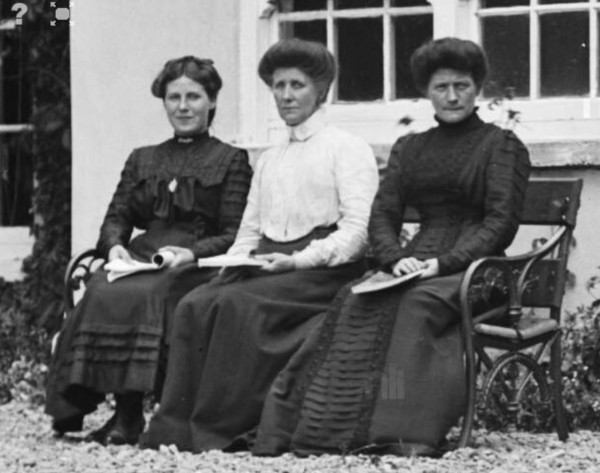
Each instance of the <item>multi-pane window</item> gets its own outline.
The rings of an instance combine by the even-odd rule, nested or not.
[[[32,128],[23,122],[30,116],[31,100],[28,93],[22,57],[27,53],[23,48],[19,29],[15,27],[14,21],[0,21],[0,185],[0,226],[27,226],[32,222],[31,205],[31,198],[33,190],[33,158],[28,150],[26,133]],[[0,19],[13,19],[15,15],[11,10],[12,3],[0,0]]]
[[[527,98],[569,96],[598,97],[599,83],[599,34],[600,0],[481,0],[478,11],[482,42],[490,60],[490,79],[484,93],[488,96],[503,94],[510,87],[516,96]]]
[[[283,0],[278,18],[281,38],[295,37],[317,41],[327,45],[337,58],[339,66],[339,75],[333,90],[333,101],[338,102],[371,101],[381,100],[388,101],[399,99],[420,97],[412,82],[409,67],[409,57],[415,49],[433,36],[433,16],[431,4],[426,0]]]

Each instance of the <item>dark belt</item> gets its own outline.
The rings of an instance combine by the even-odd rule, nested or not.
[[[297,251],[300,251],[307,247],[313,240],[318,240],[323,239],[338,229],[337,224],[334,224],[328,227],[318,227],[314,229],[308,234],[295,240],[284,242],[278,242],[270,239],[263,235],[254,253],[255,254],[282,253],[289,255]]]

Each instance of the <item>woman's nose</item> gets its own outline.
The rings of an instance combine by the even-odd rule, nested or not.
[[[176,107],[180,110],[187,110],[188,108],[188,104],[186,99],[181,99],[178,103],[178,107]]]
[[[292,97],[292,91],[290,86],[285,86],[282,91],[282,98],[285,100],[290,100]]]
[[[446,97],[447,101],[452,102],[456,101],[458,97],[456,91],[454,87],[450,86],[447,90]]]

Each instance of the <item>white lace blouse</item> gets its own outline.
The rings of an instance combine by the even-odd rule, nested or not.
[[[268,149],[259,157],[254,174],[243,219],[234,244],[227,254],[247,254],[256,248],[263,235],[274,241],[281,242],[292,241],[307,235],[315,228],[336,225],[338,229],[325,238],[311,242],[309,246],[293,255],[297,269],[301,269],[322,266],[335,266],[356,260],[363,255],[367,241],[367,229],[371,206],[378,184],[378,173],[374,156],[370,146],[361,139],[349,133],[325,124],[323,113],[320,109],[299,126],[289,128],[289,138],[281,145]]]

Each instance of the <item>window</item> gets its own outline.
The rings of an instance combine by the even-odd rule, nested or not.
[[[415,49],[433,36],[433,9],[427,0],[282,0],[278,19],[280,38],[296,37],[321,42],[334,52],[339,64],[339,76],[333,88],[333,102],[356,102],[383,101],[420,97],[410,78],[409,57]]]
[[[33,190],[33,164],[31,154],[28,150],[26,132],[32,128],[23,122],[29,115],[31,105],[21,57],[28,52],[23,50],[19,29],[14,28],[14,19],[0,23],[0,49],[2,56],[0,63],[0,226],[29,226],[32,220],[31,207],[31,198]],[[12,5],[8,2],[0,2],[0,18],[14,18],[14,13],[10,9]]]
[[[488,96],[501,95],[510,87],[516,97],[529,98],[568,96],[577,97],[597,97],[599,87],[598,69],[599,57],[599,34],[600,0],[480,0],[478,14],[480,23],[482,43],[488,54],[490,62],[490,78],[483,94]]]

